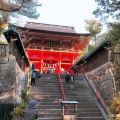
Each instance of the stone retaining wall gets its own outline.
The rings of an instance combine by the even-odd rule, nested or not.
[[[25,84],[26,76],[24,72],[19,66],[16,61],[16,57],[11,54],[7,54],[4,56],[0,56],[0,103],[4,102],[5,103],[21,102],[21,96],[20,98],[21,93],[21,89],[24,89]],[[8,48],[5,49],[8,50]]]
[[[91,80],[93,80],[94,83],[97,89],[100,93],[101,95],[108,105],[110,105],[112,101],[112,98],[115,92],[116,88],[115,84],[114,77],[112,74],[111,68],[112,70],[113,64],[110,62],[107,63],[92,71],[86,74],[90,75],[89,76]]]

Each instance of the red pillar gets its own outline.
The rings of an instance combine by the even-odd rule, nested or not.
[[[40,70],[42,74],[43,72],[43,52],[41,52],[41,62],[40,60],[41,64],[41,69]]]

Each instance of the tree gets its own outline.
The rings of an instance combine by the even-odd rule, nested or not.
[[[111,42],[111,50],[116,53],[119,53],[120,51],[120,22],[116,22],[118,23],[114,23],[110,24],[110,28],[109,33],[108,35]],[[115,62],[116,67],[115,72],[115,79],[117,86],[117,88],[120,92],[120,66],[119,62]],[[120,59],[120,55],[117,59],[119,60]],[[115,61],[115,58],[112,59]]]
[[[19,15],[27,16],[27,17],[36,19],[37,17],[38,19],[39,15],[37,12],[37,7],[42,5],[40,4],[39,4],[38,0],[14,0],[16,1],[8,0],[7,2],[4,0],[0,0],[0,21],[7,22],[10,20],[10,16],[17,17],[19,17]]]
[[[113,51],[120,51],[120,22],[116,22],[118,23],[111,23],[109,26],[109,31],[108,35],[111,42]]]
[[[97,1],[98,6],[96,10],[93,11],[93,13],[96,17],[100,17],[102,21],[103,20],[104,21],[108,18],[112,16],[114,18],[120,20],[120,10],[119,12],[120,8],[120,1],[118,0],[95,0],[96,3]]]
[[[101,32],[102,28],[102,24],[98,23],[97,20],[85,20],[86,25],[85,28],[86,30],[90,32],[91,36],[94,38],[95,44],[96,46],[96,39],[99,33]]]
[[[39,6],[41,6],[41,4],[39,4],[38,0],[13,0],[15,1],[10,0],[4,1],[6,0],[0,0],[1,5],[0,3],[0,9],[1,11],[10,12],[18,12],[18,13],[23,15],[24,12],[26,12],[30,11],[31,13],[31,9],[35,12],[36,11],[36,7]]]
[[[2,29],[1,25],[8,23],[6,22],[10,22],[12,21],[11,19],[11,15],[14,19],[15,16],[15,18],[19,18],[20,20],[21,16],[25,16],[31,18],[37,19],[39,17],[39,13],[37,13],[37,7],[42,5],[40,4],[39,4],[38,0],[6,0],[8,1],[4,0],[0,0],[0,31],[0,33],[3,28]]]
[[[88,47],[88,52],[92,52],[94,48],[89,42]]]
[[[116,115],[120,113],[120,95],[118,95],[114,97],[112,103],[110,107],[111,112],[114,114],[114,118],[112,119],[116,120],[114,119],[118,120],[116,119]]]

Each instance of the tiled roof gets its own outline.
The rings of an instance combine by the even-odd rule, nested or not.
[[[50,31],[62,32],[71,33],[76,33],[76,30],[75,32],[74,27],[68,26],[54,25],[50,24],[38,23],[31,22],[27,22],[26,26],[24,27],[29,28],[41,30]]]
[[[83,57],[80,58],[76,64],[79,64],[84,62],[85,61],[90,60],[95,56],[99,54],[97,53],[99,53],[105,49],[105,47],[109,47],[110,45],[110,41],[108,40],[106,40],[104,41],[92,51],[90,53],[86,53]]]

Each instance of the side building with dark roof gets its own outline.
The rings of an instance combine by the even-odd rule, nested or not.
[[[112,52],[110,48],[111,45],[109,40],[105,40],[107,41],[104,41],[91,52],[89,53],[87,53],[78,60],[77,60],[73,66],[73,69],[76,65],[77,73],[78,74],[84,74],[88,76],[94,83],[97,89],[108,105],[110,105],[113,97],[116,92],[117,91],[119,87],[118,82],[115,81],[115,69],[118,64],[120,64],[120,53],[118,52]]]

